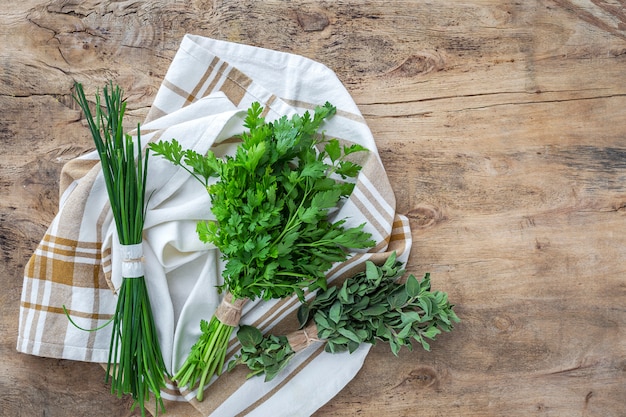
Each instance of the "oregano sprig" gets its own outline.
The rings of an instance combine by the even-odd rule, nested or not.
[[[315,333],[315,337],[325,343],[325,351],[332,353],[348,351],[352,353],[363,343],[375,344],[379,341],[389,344],[393,354],[397,355],[403,345],[412,351],[414,342],[419,343],[426,351],[430,350],[429,340],[434,340],[439,333],[450,331],[459,320],[445,292],[431,290],[430,277],[427,273],[421,281],[411,274],[404,282],[397,281],[405,272],[393,253],[381,267],[367,260],[365,271],[345,280],[341,286],[318,291],[313,301],[301,305],[298,311],[298,318],[301,328],[308,324],[308,331]],[[241,351],[229,365],[229,370],[242,363],[252,370],[248,377],[265,373],[265,380],[271,380],[285,367],[299,349],[307,345],[290,346],[288,341],[294,334],[286,336],[262,335],[259,329],[251,326],[241,326],[237,334],[242,347]]]
[[[241,350],[234,360],[230,361],[228,365],[228,371],[232,370],[236,365],[245,364],[251,372],[247,374],[247,378],[262,374],[265,375],[265,381],[270,381],[283,369],[284,369],[296,353],[290,344],[287,337],[283,335],[276,335],[268,334],[264,336],[258,328],[247,325],[241,325],[237,333],[237,337],[241,345]]]

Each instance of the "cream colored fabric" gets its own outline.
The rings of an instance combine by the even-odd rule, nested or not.
[[[238,143],[232,138],[242,132],[245,111],[254,100],[265,106],[267,119],[303,112],[328,101],[338,107],[338,113],[323,126],[327,136],[363,145],[370,150],[352,196],[332,215],[347,219],[350,227],[364,222],[378,245],[368,253],[354,253],[348,261],[334,266],[328,273],[329,280],[337,282],[362,269],[366,260],[382,261],[394,249],[405,262],[410,252],[411,235],[407,219],[396,213],[394,196],[380,159],[371,133],[353,100],[332,71],[323,65],[300,56],[188,35],[183,40],[141,129],[143,142],[176,138],[183,146],[202,153],[212,148],[218,154],[232,151]],[[96,332],[84,332],[71,325],[63,313],[65,305],[76,323],[85,328],[95,328],[105,323],[114,312],[116,299],[113,290],[121,284],[121,257],[99,163],[95,152],[69,162],[63,169],[59,212],[26,267],[19,319],[18,351],[34,355],[97,362],[107,362],[111,326]],[[204,245],[196,238],[195,225],[198,220],[212,218],[209,198],[204,188],[184,171],[157,157],[150,157],[148,187],[149,200],[146,217],[143,246],[146,279],[166,365],[171,373],[177,370],[200,334],[199,321],[210,318],[220,301],[215,286],[221,282],[222,261],[216,249]],[[214,379],[205,391],[205,401],[196,403],[193,392],[180,392],[171,383],[163,394],[169,415],[225,416],[308,416],[337,394],[358,373],[370,346],[363,346],[352,354],[327,354],[320,343],[315,343],[296,356],[287,369],[268,384],[261,378],[245,379],[246,369],[239,368]],[[255,325],[264,331],[287,333],[296,327],[295,312],[298,306],[297,298],[265,302],[255,301],[244,305],[242,323]],[[232,357],[239,348],[234,337],[227,356]]]

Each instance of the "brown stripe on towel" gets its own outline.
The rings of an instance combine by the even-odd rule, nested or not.
[[[84,177],[90,169],[91,170],[96,164],[100,164],[98,159],[75,159],[67,162],[62,169],[60,179],[59,196],[61,196],[73,182]]]
[[[396,202],[394,193],[386,175],[385,170],[378,159],[373,156],[375,155],[371,155],[366,163],[364,163],[361,172],[367,182],[360,180],[356,187],[367,197],[367,200],[377,207],[379,212],[388,222],[392,222],[395,214],[395,210]],[[383,200],[388,207],[383,207]]]
[[[144,125],[152,121],[164,116],[168,114],[163,110],[153,104],[150,109],[144,121]]]
[[[245,416],[250,412],[255,409],[263,403],[273,396],[296,376],[315,358],[321,354],[324,350],[324,346],[322,343],[314,352],[313,354],[308,357],[306,361],[305,361],[296,368],[279,384],[273,389],[267,393],[262,397],[240,413],[234,417],[241,417]]]
[[[207,67],[203,74],[200,78],[198,82],[192,91],[189,95],[186,101],[186,104],[189,104],[195,101],[200,94],[200,90],[207,81],[212,73],[214,69],[220,61],[218,57],[214,57],[210,64]],[[210,92],[211,87],[207,88]],[[216,81],[214,80],[211,82],[213,83]]]
[[[372,213],[369,209],[359,197],[354,193],[349,196],[350,202],[357,208],[366,219],[367,222],[376,229],[380,236],[384,236],[388,234],[388,225],[377,216],[376,213]]]
[[[186,100],[185,105],[184,103],[183,107],[191,103],[188,100],[191,94],[173,83],[166,79],[165,78],[162,85],[168,89],[182,98]]]
[[[265,102],[263,111],[261,115],[263,118],[267,117],[267,114],[271,111],[272,107],[271,107],[273,103],[277,100],[277,96],[273,94],[272,94],[269,99]]]
[[[212,77],[208,86],[204,91],[203,96],[205,97],[217,90],[216,87],[221,79],[223,78],[225,70],[227,72],[229,67],[227,63],[219,62],[219,65],[217,65],[216,74]]]
[[[219,89],[224,93],[231,102],[238,106],[248,90],[249,87],[252,83],[252,79],[234,67],[229,67],[224,84]]]
[[[24,307],[32,310],[63,315],[65,315],[65,311],[60,307],[53,307],[49,305],[35,304],[24,301],[20,303]],[[101,321],[102,320],[108,320],[111,318],[111,314],[91,313],[86,313],[82,311],[74,310],[68,307],[67,312],[71,317],[78,317]]]

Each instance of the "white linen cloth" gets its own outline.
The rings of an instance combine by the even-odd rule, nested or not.
[[[328,67],[301,56],[186,34],[141,128],[143,142],[176,139],[186,148],[203,153],[212,148],[217,154],[231,152],[238,143],[233,138],[242,133],[245,111],[254,100],[263,104],[267,120],[306,111],[329,100],[339,112],[322,126],[327,136],[365,146],[369,149],[352,195],[334,214],[339,218],[347,218],[349,227],[365,222],[377,245],[367,253],[355,253],[345,262],[334,266],[328,273],[329,280],[338,282],[362,269],[366,260],[381,262],[394,250],[405,263],[411,248],[411,234],[407,219],[396,213],[394,196],[377,151],[374,138],[349,93]],[[107,361],[111,325],[96,332],[84,332],[71,325],[62,310],[65,305],[77,325],[92,329],[105,323],[115,311],[116,297],[113,290],[122,284],[120,250],[96,151],[69,162],[63,170],[59,211],[25,269],[19,321],[18,351],[28,354],[102,363]],[[145,275],[166,366],[171,374],[180,367],[200,334],[200,319],[210,319],[220,300],[216,287],[221,281],[222,262],[217,249],[201,244],[194,229],[198,220],[212,219],[209,196],[201,184],[183,170],[156,156],[149,160],[147,193],[150,197],[147,208],[143,244]],[[245,380],[246,369],[238,369],[214,379],[205,391],[205,401],[197,403],[192,392],[180,392],[171,382],[163,393],[168,415],[288,417],[309,416],[338,393],[359,371],[370,347],[366,344],[352,354],[327,354],[318,342],[297,355],[288,368],[268,384],[260,377]],[[295,312],[299,304],[296,297],[282,300],[248,302],[244,308],[241,322],[283,335],[296,328]],[[239,348],[233,335],[226,362]]]

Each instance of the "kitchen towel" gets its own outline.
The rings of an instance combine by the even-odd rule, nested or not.
[[[381,263],[394,250],[401,262],[407,261],[412,243],[408,219],[396,212],[395,199],[371,132],[350,95],[330,68],[302,56],[193,35],[185,35],[141,128],[142,142],[177,139],[184,148],[204,153],[211,148],[218,156],[232,152],[237,145],[237,136],[244,131],[243,120],[252,101],[261,103],[267,121],[308,111],[328,101],[337,107],[337,114],[323,124],[325,135],[347,144],[356,143],[369,149],[359,162],[363,167],[351,196],[332,214],[337,218],[346,218],[348,227],[364,223],[377,244],[371,250],[352,253],[347,261],[334,265],[327,275],[332,284],[363,270],[366,259]],[[104,325],[115,312],[116,290],[122,284],[120,250],[98,158],[95,151],[68,162],[62,170],[59,211],[26,266],[20,308],[17,350],[31,355],[104,363],[108,359],[111,325],[94,332],[83,331],[69,322],[64,307],[77,325],[88,330]],[[209,320],[219,303],[222,263],[218,250],[199,241],[195,231],[197,221],[212,219],[209,196],[204,187],[185,171],[158,157],[150,156],[146,196],[150,196],[147,207],[143,243],[146,281],[166,367],[171,374],[181,366],[200,333],[200,319]],[[166,402],[167,415],[226,417],[241,416],[308,417],[333,397],[358,373],[370,348],[365,344],[354,353],[326,354],[321,343],[315,343],[302,352],[273,380],[265,383],[262,377],[247,379],[244,366],[213,378],[205,389],[204,402],[195,401],[195,392],[180,390],[170,382],[162,394]],[[298,328],[295,313],[299,304],[296,296],[289,299],[247,302],[240,322],[257,326],[264,332],[284,334]],[[233,334],[226,361],[238,352],[239,346]]]

